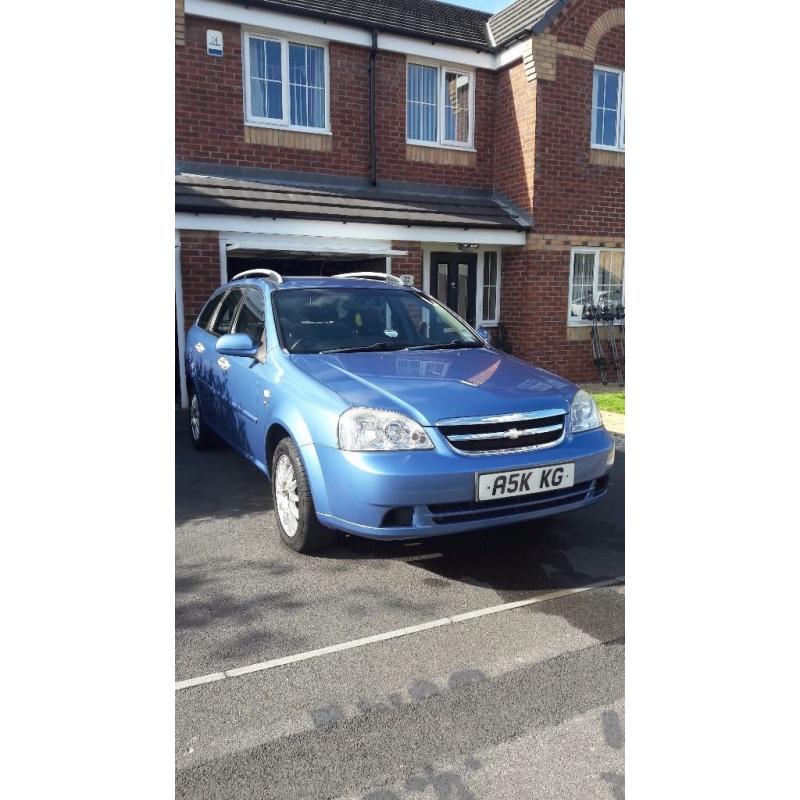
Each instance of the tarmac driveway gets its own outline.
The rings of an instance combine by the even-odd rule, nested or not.
[[[309,557],[296,554],[281,546],[274,524],[266,478],[226,447],[200,454],[189,445],[186,416],[176,416],[176,680],[222,678],[176,690],[177,796],[199,798],[418,798],[623,797],[624,517],[624,453],[618,452],[608,499],[587,510],[524,525],[409,543],[378,543],[343,535],[331,549]],[[220,673],[296,655],[300,659],[231,678]],[[352,647],[352,641],[408,628],[413,632]],[[496,607],[537,598],[519,608]],[[335,650],[313,656],[320,647]]]

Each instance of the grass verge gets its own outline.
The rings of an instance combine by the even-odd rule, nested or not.
[[[608,411],[623,414],[625,414],[625,391],[611,392],[593,393],[593,397],[598,407],[602,411]]]

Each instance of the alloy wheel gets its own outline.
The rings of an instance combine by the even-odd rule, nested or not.
[[[190,407],[190,423],[192,436],[195,441],[199,440],[200,436],[200,411],[199,402],[197,396],[193,394]]]
[[[297,492],[297,483],[292,462],[286,454],[282,454],[278,460],[275,475],[275,499],[277,511],[283,529],[287,536],[292,537],[297,533],[299,515],[299,498]]]

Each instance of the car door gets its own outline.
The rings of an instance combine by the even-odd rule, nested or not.
[[[263,393],[269,389],[265,377],[264,363],[266,350],[265,329],[265,299],[262,289],[248,286],[236,316],[232,332],[247,334],[259,349],[258,358],[229,356],[230,367],[227,371],[228,393],[232,407],[231,422],[231,441],[239,450],[260,463],[264,462],[265,426],[265,412],[270,396]]]
[[[207,422],[213,429],[213,399],[210,393],[210,381],[209,377],[216,357],[215,352],[215,339],[209,331],[217,309],[226,294],[226,290],[219,290],[212,295],[201,312],[195,324],[190,330],[187,336],[187,375],[200,402]]]
[[[206,377],[208,382],[207,390],[211,401],[212,427],[230,442],[234,428],[232,421],[232,408],[227,374],[231,364],[230,357],[219,354],[216,350],[216,343],[219,337],[232,332],[235,316],[244,294],[243,289],[236,287],[228,291],[219,306],[211,323],[210,332],[212,339],[212,347],[206,351],[208,356]]]

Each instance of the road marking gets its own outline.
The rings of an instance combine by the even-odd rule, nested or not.
[[[481,617],[511,610],[603,587],[624,584],[624,576],[583,586],[559,590],[525,599],[483,608],[403,628],[266,661],[242,667],[177,681],[175,685],[176,691],[278,667],[417,633],[435,628],[467,621]]]

